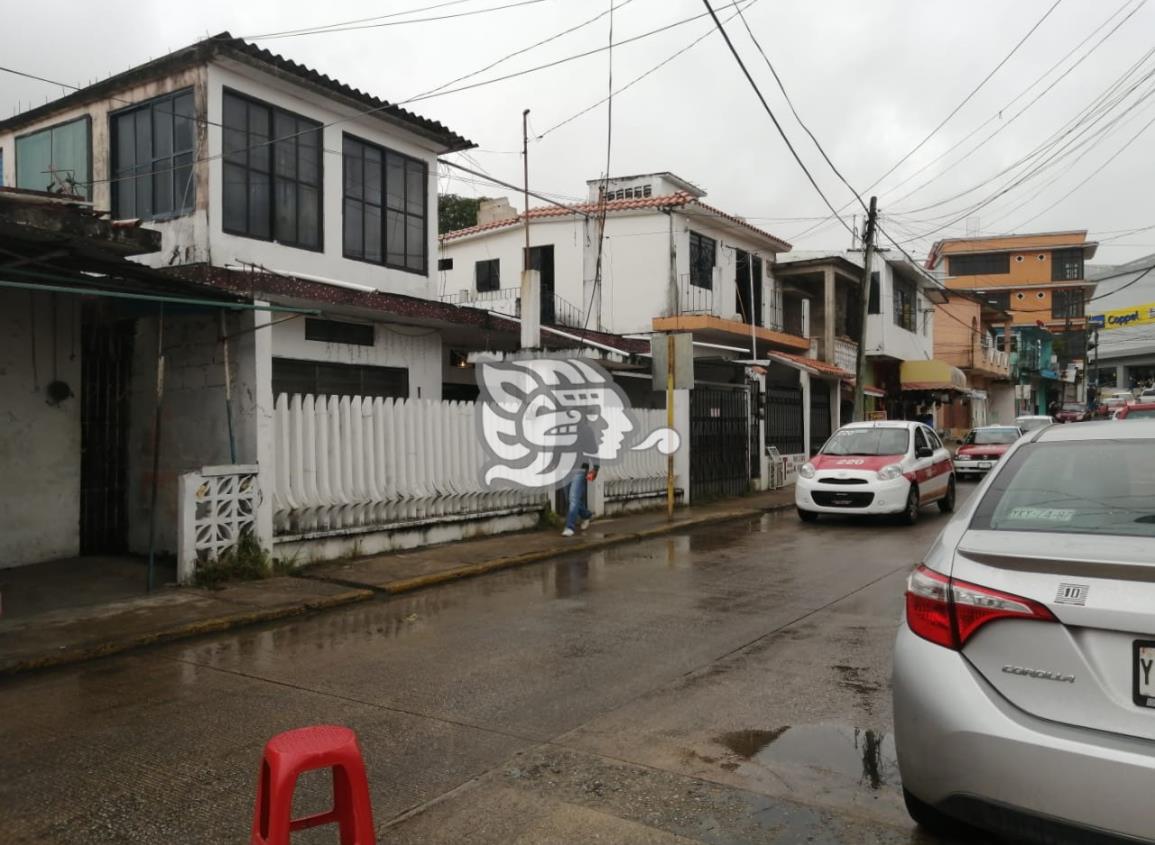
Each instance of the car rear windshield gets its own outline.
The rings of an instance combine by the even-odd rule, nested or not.
[[[1155,409],[1145,409],[1141,410],[1129,409],[1126,414],[1125,419],[1151,418],[1155,418]]]
[[[867,456],[900,455],[907,453],[910,433],[906,428],[861,428],[859,429],[842,429],[835,433],[821,451],[827,455],[858,455]]]
[[[1014,443],[1020,436],[1019,429],[1003,428],[1001,429],[987,429],[970,431],[964,442],[965,445],[1001,445]]]
[[[1090,440],[1075,442],[1030,444],[1018,449],[993,480],[976,511],[971,528],[982,530],[1119,535],[1155,537],[1155,440]]]

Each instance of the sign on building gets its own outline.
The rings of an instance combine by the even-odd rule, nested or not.
[[[1155,324],[1155,303],[1149,303],[1144,305],[1114,310],[1088,316],[1088,327],[1092,329],[1108,330],[1137,325]]]

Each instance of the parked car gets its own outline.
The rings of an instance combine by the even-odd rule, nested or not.
[[[1064,423],[1082,422],[1091,418],[1084,404],[1080,403],[1066,403],[1057,411],[1054,418],[1057,422]]]
[[[1139,394],[1138,400],[1142,402],[1155,402],[1155,387],[1147,387]]]
[[[1130,402],[1129,394],[1126,396],[1116,395],[1112,395],[1103,400],[1097,409],[1100,416],[1109,418],[1113,417],[1118,410],[1127,406]]]
[[[957,449],[953,463],[956,477],[960,479],[989,472],[1014,442],[1023,436],[1023,430],[1016,426],[986,426],[971,430],[964,439],[961,446]]]
[[[921,826],[957,828],[956,818],[1008,834],[1017,842],[1026,834],[1043,841],[1101,841],[1111,836],[1149,842],[1155,833],[1151,800],[1155,787],[1155,567],[1155,419],[1122,425],[1106,422],[1050,427],[1027,434],[1008,451],[979,495],[972,497],[949,523],[908,581],[905,618],[897,637],[894,656],[893,693],[897,758],[908,811]]]
[[[922,506],[935,502],[944,513],[954,510],[956,487],[950,454],[934,431],[922,423],[909,421],[852,422],[836,431],[817,454],[799,469],[795,492],[796,509],[800,518],[807,522],[816,520],[820,514],[900,514],[908,524],[916,523]]]
[[[1053,424],[1054,420],[1052,417],[1043,415],[1025,415],[1016,417],[1015,424],[1025,433],[1033,431]]]
[[[1138,402],[1119,408],[1114,415],[1115,420],[1150,418],[1155,418],[1155,401],[1149,402]]]

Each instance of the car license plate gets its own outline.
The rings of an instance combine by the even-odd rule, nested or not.
[[[1135,703],[1141,706],[1155,708],[1155,642],[1149,641],[1134,641],[1134,678],[1133,691]]]
[[[993,466],[993,462],[989,461],[980,461],[977,466],[981,469],[989,469]]]

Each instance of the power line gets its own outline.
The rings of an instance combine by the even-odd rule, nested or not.
[[[839,221],[852,235],[857,235],[854,231],[839,214],[825,194],[795,149],[746,66],[720,21],[709,0],[702,0],[716,26],[742,71],[790,152],[799,166],[805,174],[813,187],[833,214]]]
[[[523,191],[536,198],[556,207],[563,209],[572,214],[579,215],[589,219],[589,214],[575,207],[558,202],[542,194],[532,190],[526,191],[523,186],[514,185],[452,161],[441,159],[442,163],[450,167],[484,179],[495,184],[518,191]]]
[[[242,36],[244,38],[249,40],[287,35],[328,28],[346,26],[425,12],[469,2],[474,0],[448,0],[448,1],[414,9],[404,10],[382,15],[339,22],[331,24],[306,27],[290,30]]]

